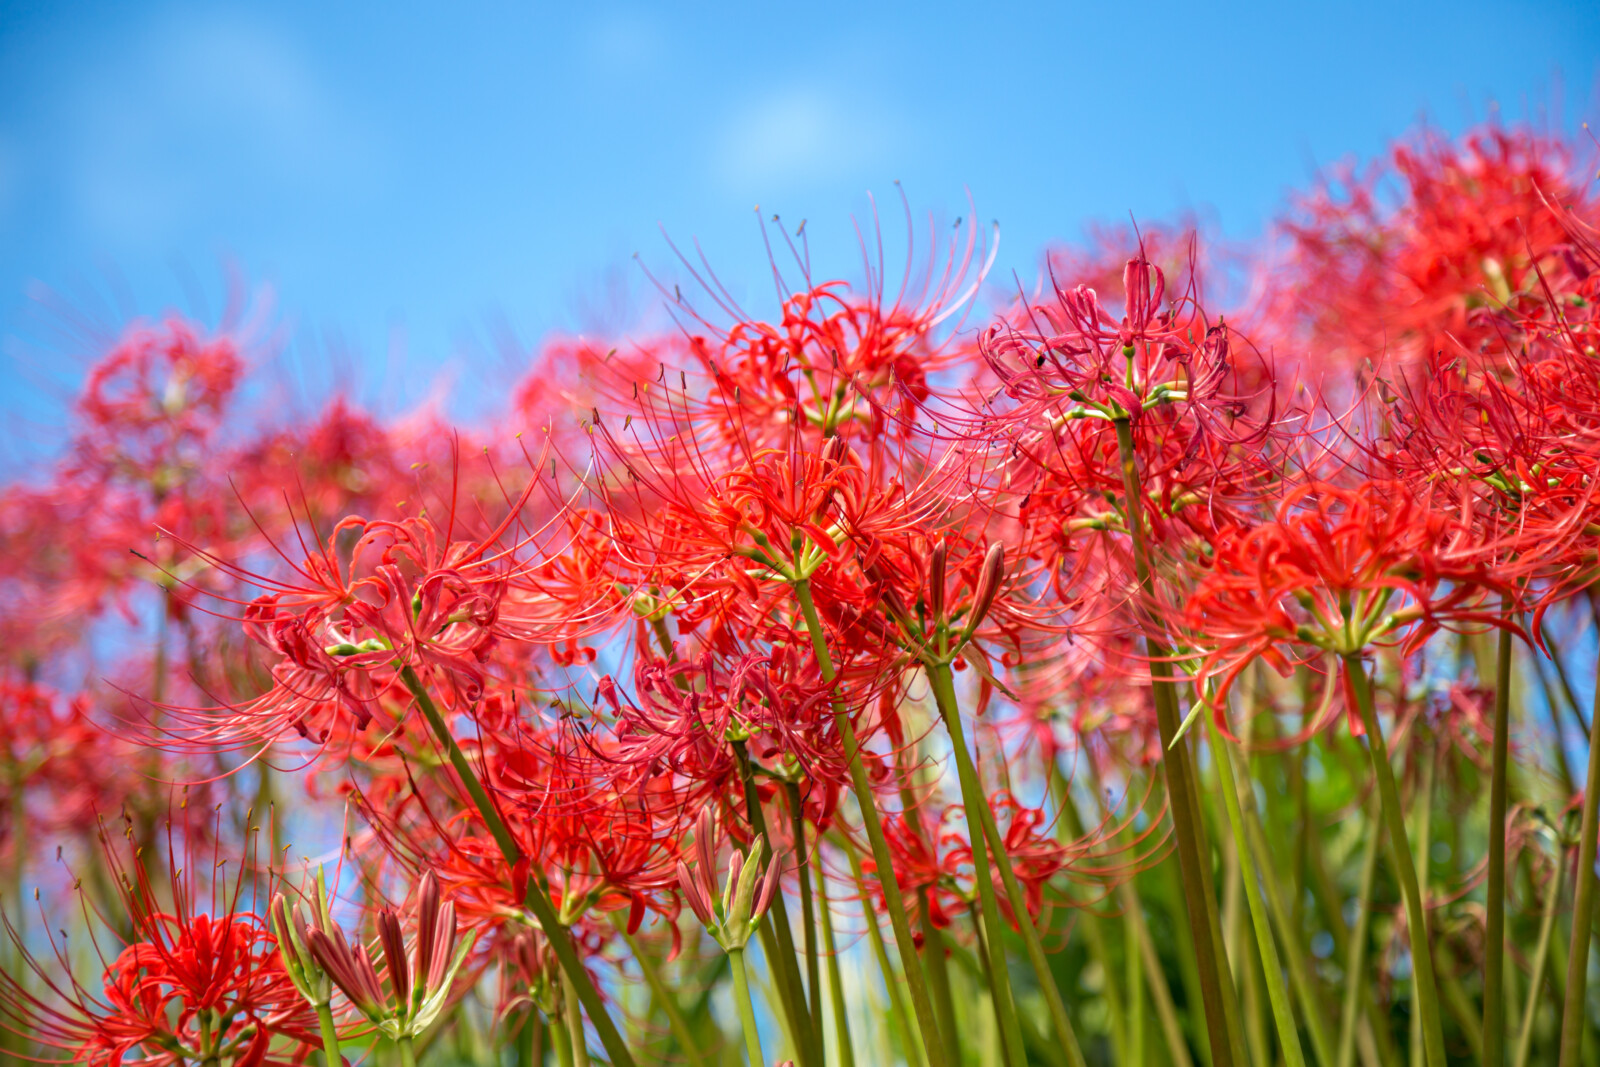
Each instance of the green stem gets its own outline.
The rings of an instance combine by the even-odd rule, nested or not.
[[[1286,903],[1280,883],[1270,861],[1271,853],[1257,813],[1252,804],[1244,808],[1246,830],[1260,866],[1261,883],[1274,925],[1283,941],[1283,954],[1291,986],[1300,1005],[1314,1056],[1321,1067],[1334,1067],[1334,1050],[1319,992],[1296,933],[1292,912]]]
[[[566,1025],[556,1016],[552,1015],[550,1022],[552,1033],[552,1045],[555,1050],[558,1067],[573,1067],[573,1060],[571,1036]]]
[[[595,1026],[602,1045],[615,1067],[635,1067],[635,1062],[577,954],[568,930],[560,921],[553,904],[541,884],[542,878],[536,874],[529,877],[525,904],[531,910],[555,953],[562,970],[576,990],[577,998]],[[406,665],[401,671],[402,680],[421,710],[497,844],[508,867],[515,868],[523,858],[522,852],[441,714],[412,668]]]
[[[1260,898],[1261,892],[1257,864],[1250,848],[1243,822],[1229,747],[1222,739],[1211,715],[1204,715],[1220,780],[1221,790],[1239,861],[1244,890],[1264,974],[1268,998],[1283,1055],[1288,1067],[1302,1067],[1306,1064],[1264,903]]]
[[[1017,922],[1047,1002],[1053,999],[1052,1015],[1061,1041],[1070,1053],[1078,1047],[1062,1007],[1020,889],[1011,868],[995,820],[965,742],[950,669],[946,663],[928,667],[928,676],[939,711],[949,734],[968,820],[975,880],[987,943],[990,979],[1001,1032],[1013,1063],[1022,1064],[1023,1042],[1005,957],[997,897],[990,869],[990,850],[1004,882]],[[1075,1067],[1082,1067],[1081,1052],[1072,1062]]]
[[[643,949],[636,937],[626,932],[625,924],[619,921],[618,925],[623,937],[657,1001],[661,1004],[671,1030],[689,1063],[698,1065],[704,1063],[704,1058],[681,1011],[674,992],[669,989],[662,980],[654,960]]]
[[[1193,767],[1187,745],[1177,744],[1179,725],[1178,702],[1164,633],[1147,606],[1154,602],[1154,583],[1144,526],[1143,499],[1130,420],[1124,418],[1115,420],[1126,509],[1139,591],[1144,602],[1136,606],[1144,630],[1152,677],[1152,690],[1164,755],[1162,764],[1167,777],[1169,805],[1173,820],[1184,899],[1197,966],[1212,1067],[1233,1067],[1238,1038],[1224,999],[1224,982],[1228,981],[1227,967],[1219,964],[1216,909],[1208,891],[1211,869],[1201,845]]]
[[[1597,682],[1595,690],[1595,709],[1591,718],[1590,749],[1581,820],[1574,904],[1560,1047],[1559,1067],[1579,1067],[1584,1035],[1588,1027],[1586,1004],[1586,989],[1595,882],[1596,837],[1600,812],[1600,739],[1592,727],[1600,722],[1600,662],[1597,662]]]
[[[411,1037],[400,1037],[397,1042],[397,1046],[402,1067],[416,1067],[416,1056]]]
[[[1558,844],[1558,862],[1556,876],[1552,882],[1546,899],[1529,980],[1529,987],[1518,1039],[1514,1062],[1515,1067],[1527,1067],[1531,1051],[1533,1032],[1554,934],[1556,917],[1559,911],[1560,893],[1566,877],[1568,849]]]
[[[1512,649],[1512,635],[1509,629],[1501,629],[1498,636],[1489,810],[1486,932],[1483,1004],[1484,1063],[1490,1067],[1504,1067],[1505,996],[1503,991],[1505,925],[1507,772]],[[1503,607],[1508,609],[1510,599],[1507,595]]]
[[[1003,1062],[1021,1067],[1027,1063],[1018,1020],[1014,1032],[1009,1032],[1005,1024],[1007,1006],[1012,1008],[1011,1018],[1015,1021],[1014,1008],[1008,1000],[1006,1006],[1002,1006],[999,996],[1001,985],[996,979],[991,949],[994,939],[986,936],[986,924],[980,911],[974,912],[969,909],[969,916],[973,925],[979,966],[984,983],[990,994],[992,1011],[997,1024],[997,1031]],[[1001,965],[1005,966],[1003,950],[1000,954]],[[1009,999],[1009,984],[1006,988]]]
[[[1119,885],[1119,899],[1136,940],[1146,984],[1173,1067],[1193,1067],[1193,1062],[1161,960],[1143,915],[1142,903],[1131,880]]]
[[[870,942],[883,979],[890,1002],[890,1010],[900,1029],[906,1045],[905,1057],[908,1064],[916,1065],[924,1061],[918,1050],[918,1030],[913,1027],[911,1016],[906,1007],[898,976],[888,955],[887,948],[878,922],[876,910],[871,906],[859,857],[846,843],[843,847],[851,866],[853,879],[862,903],[862,911]]]
[[[342,1067],[342,1059],[339,1040],[330,1006],[327,1002],[315,1005],[325,1060],[327,1067]]]
[[[894,871],[893,858],[888,846],[849,712],[841,699],[834,698],[833,715],[845,754],[853,788],[877,869],[878,877],[894,932],[929,1067],[946,1067],[944,1049],[920,960],[915,949],[903,900]],[[831,686],[837,681],[823,626],[813,601],[809,580],[800,580],[792,585],[802,611],[823,680]]]
[[[1145,996],[1143,988],[1143,959],[1138,944],[1138,932],[1132,919],[1125,919],[1126,964],[1126,992],[1128,1003],[1125,1019],[1125,1062],[1132,1064],[1141,1064],[1145,1062]]]
[[[1344,971],[1345,993],[1342,1007],[1339,1040],[1334,1067],[1353,1067],[1357,1029],[1362,1005],[1362,990],[1366,988],[1365,971],[1372,911],[1371,904],[1376,878],[1377,860],[1383,833],[1382,825],[1374,819],[1363,853],[1355,926],[1349,937]]]
[[[827,964],[830,1004],[833,1015],[839,1067],[854,1067],[855,1061],[839,963],[838,950],[835,940],[825,875],[819,870],[817,881],[818,915],[821,927],[822,948]]]
[[[561,978],[566,1014],[574,1067],[589,1067],[590,1063],[583,1017],[570,977],[563,972]]]
[[[731,971],[734,987],[734,996],[745,1041],[747,1057],[750,1067],[767,1067],[761,1047],[749,985],[743,949],[734,947],[728,951],[731,963]]]
[[[933,921],[929,905],[928,889],[918,890],[923,944],[922,955],[926,962],[931,994],[941,1034],[946,1043],[947,1063],[961,1065],[959,1036],[951,988],[947,956],[948,950],[943,933]]]
[[[1393,772],[1377,715],[1370,681],[1359,653],[1344,655],[1344,662],[1366,731],[1370,758],[1378,785],[1379,799],[1392,860],[1401,888],[1407,911],[1414,982],[1428,1067],[1446,1067],[1438,991],[1432,962],[1427,920]]]
[[[787,1022],[787,1031],[793,1038],[796,1056],[802,1067],[820,1067],[820,1037],[817,1020],[808,1010],[800,973],[784,894],[776,892],[759,928],[759,936],[781,1008]],[[747,816],[753,835],[764,835],[771,840],[754,777],[753,767],[745,741],[733,741],[732,747],[742,780]]]
[[[541,1019],[538,1009],[530,1003],[525,1018],[517,1029],[515,1040],[515,1062],[518,1067],[543,1067],[543,1048]]]
[[[1144,906],[1137,889],[1136,878],[1131,875],[1117,883],[1116,892],[1126,925],[1129,939],[1127,950],[1131,956],[1137,955],[1144,983],[1147,987],[1173,1067],[1192,1067],[1192,1062],[1163,966],[1144,920]],[[1073,838],[1082,838],[1085,834],[1083,819],[1072,797],[1070,787],[1057,766],[1051,766],[1050,773],[1055,780],[1065,830]],[[1090,782],[1103,814],[1108,815],[1100,779],[1091,761],[1089,768]],[[1142,994],[1139,986],[1131,984],[1127,992],[1130,1002],[1142,1005]],[[1143,1059],[1129,1059],[1128,1063],[1141,1064]],[[1125,826],[1120,835],[1131,833],[1131,828]]]
[[[1417,812],[1415,819],[1415,863],[1419,873],[1419,883],[1423,896],[1425,914],[1431,843],[1433,789],[1438,755],[1425,753],[1419,743],[1413,746],[1414,755],[1423,760],[1416,796],[1412,800]],[[1422,1012],[1414,1008],[1411,1017],[1411,1031],[1410,1058],[1414,1064],[1423,1058],[1423,1034],[1424,1020]],[[1416,996],[1418,974],[1413,970],[1413,996]],[[1431,946],[1431,936],[1427,941]]]
[[[789,807],[792,835],[797,854],[798,881],[801,924],[805,956],[809,1014],[815,1030],[820,1033],[822,1016],[821,987],[811,880],[811,857],[807,842],[806,827],[799,784],[792,781],[784,781],[784,785]]]

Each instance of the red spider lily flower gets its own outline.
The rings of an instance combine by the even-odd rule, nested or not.
[[[10,933],[45,994],[34,994],[19,974],[0,974],[0,1012],[8,1029],[91,1067],[176,1067],[185,1063],[208,1061],[234,1067],[286,1067],[303,1062],[308,1049],[318,1047],[317,1022],[281,964],[276,939],[258,915],[240,905],[251,849],[229,886],[224,859],[176,852],[170,826],[166,858],[171,882],[159,895],[138,859],[125,865],[102,830],[102,844],[132,936],[106,966],[99,994],[70,974],[61,982],[23,950],[20,933],[6,921]],[[66,966],[66,947],[50,939],[56,962]],[[209,878],[209,906],[202,911],[202,878]],[[96,939],[97,955],[107,958]]]
[[[1516,627],[1512,619],[1483,603],[1491,592],[1517,598],[1513,581],[1491,567],[1492,556],[1455,517],[1435,511],[1429,501],[1400,484],[1364,481],[1352,489],[1315,481],[1288,493],[1271,523],[1223,532],[1215,542],[1213,557],[1185,607],[1182,621],[1202,663],[1194,677],[1199,699],[1211,705],[1219,727],[1226,731],[1226,694],[1236,676],[1258,657],[1287,673],[1291,662],[1327,654],[1358,655],[1375,643],[1401,641],[1406,650],[1414,649],[1440,628],[1480,626]],[[1351,731],[1362,733],[1351,702]]]
[[[1274,265],[1266,279],[1269,295],[1263,326],[1283,332],[1293,348],[1314,352],[1342,374],[1365,365],[1382,368],[1419,363],[1437,352],[1478,351],[1482,345],[1503,352],[1495,322],[1476,313],[1483,309],[1517,309],[1538,298],[1539,276],[1565,271],[1564,236],[1557,216],[1545,209],[1545,198],[1572,203],[1587,214],[1594,203],[1573,180],[1571,151],[1562,141],[1527,130],[1492,126],[1473,132],[1457,144],[1432,131],[1395,149],[1391,160],[1360,176],[1347,169],[1339,187],[1325,186],[1305,199],[1287,228],[1294,241],[1290,262]],[[1397,202],[1386,203],[1376,188],[1396,177],[1402,190]]]
[[[701,313],[675,286],[669,297],[681,319],[703,331],[689,337],[688,353],[713,382],[724,417],[706,429],[743,451],[789,437],[796,423],[814,428],[821,438],[851,424],[872,440],[908,430],[913,409],[930,395],[929,375],[967,354],[956,329],[992,266],[998,247],[998,234],[990,244],[977,226],[958,222],[942,252],[931,217],[927,225],[934,254],[917,270],[915,245],[908,240],[907,265],[898,291],[887,295],[882,235],[874,212],[877,260],[862,246],[868,284],[860,291],[841,281],[817,281],[812,274],[802,225],[799,248],[787,233],[782,234],[800,278],[791,287],[776,256],[772,260],[773,275],[782,308],[777,322],[761,322],[743,311],[706,263],[682,262],[718,308],[721,325]],[[914,239],[909,205],[906,212],[908,239]],[[731,399],[738,413],[727,410]]]
[[[533,566],[521,556],[537,535],[522,529],[521,512],[537,485],[531,480],[500,522],[480,538],[453,540],[455,515],[442,532],[425,516],[390,522],[348,517],[286,579],[257,574],[205,550],[192,549],[198,558],[237,581],[270,590],[246,604],[242,620],[245,634],[270,654],[274,685],[267,693],[238,705],[216,709],[171,709],[180,720],[166,732],[182,744],[230,747],[267,746],[293,732],[324,745],[346,717],[360,731],[383,710],[382,698],[404,692],[403,671],[416,671],[439,699],[471,703],[482,697],[490,647],[509,632],[501,626],[500,607],[508,586]],[[528,627],[520,621],[509,629],[526,641]],[[570,634],[568,627],[546,638]]]
[[[91,372],[77,406],[86,426],[77,446],[76,467],[96,471],[103,477],[131,480],[150,486],[157,497],[179,486],[190,472],[205,465],[204,449],[222,422],[224,411],[239,382],[243,368],[238,341],[226,335],[207,340],[189,323],[173,317],[157,328],[136,324]]]
[[[547,727],[479,716],[484,741],[469,747],[506,826],[527,860],[509,865],[473,805],[466,803],[460,786],[448,772],[426,771],[429,762],[405,763],[399,781],[356,796],[362,815],[374,826],[380,846],[406,866],[430,870],[437,876],[468,929],[489,937],[508,924],[522,924],[530,877],[546,888],[563,923],[577,924],[593,913],[627,912],[630,932],[637,929],[647,911],[675,916],[672,867],[689,789],[675,785],[670,774],[642,765],[605,733],[604,723],[581,723],[573,718]],[[431,748],[425,759],[437,763]]]
[[[1209,323],[1200,307],[1192,271],[1185,291],[1167,306],[1166,275],[1141,252],[1125,264],[1123,284],[1125,311],[1119,320],[1103,307],[1096,292],[1086,286],[1054,287],[1055,304],[1028,307],[1015,324],[1000,323],[982,334],[980,351],[1008,394],[1025,412],[1038,413],[1064,407],[1063,401],[1082,406],[1062,413],[1066,417],[1124,418],[1137,423],[1155,409],[1174,403],[1198,418],[1200,427],[1223,428],[1229,415],[1243,414],[1248,398],[1230,395],[1234,339],[1226,325]]]

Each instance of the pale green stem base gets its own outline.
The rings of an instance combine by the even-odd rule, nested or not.
[[[750,1067],[767,1067],[763,1055],[753,1007],[743,949],[729,949],[730,967],[734,988],[734,997],[740,1020]]]
[[[315,1005],[325,1060],[327,1067],[342,1067],[342,1058],[339,1039],[329,1003]]]

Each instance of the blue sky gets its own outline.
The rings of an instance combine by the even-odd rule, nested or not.
[[[1324,8],[1282,3],[1003,6],[994,4],[676,6],[317,4],[284,0],[271,4],[0,4],[0,409],[12,420],[6,452],[59,435],[61,390],[81,368],[75,343],[36,299],[44,289],[93,322],[174,307],[214,318],[231,262],[256,292],[270,286],[281,330],[312,393],[339,382],[373,405],[395,409],[447,384],[462,412],[482,401],[499,324],[529,342],[551,329],[590,330],[649,303],[630,255],[671,268],[660,226],[682,243],[698,238],[724,277],[746,292],[765,278],[753,206],[804,219],[825,274],[856,273],[852,218],[903,183],[913,205],[946,219],[966,213],[969,188],[980,217],[1002,222],[1001,270],[1031,274],[1044,243],[1078,236],[1086,222],[1201,212],[1225,234],[1251,236],[1321,164],[1375,154],[1422,118],[1453,132],[1498,110],[1569,129],[1600,116],[1600,10],[1592,3],[1357,3]]]

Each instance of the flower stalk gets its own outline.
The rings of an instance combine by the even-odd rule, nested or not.
[[[1375,706],[1371,682],[1359,652],[1344,655],[1344,669],[1355,697],[1366,734],[1370,759],[1378,787],[1379,802],[1394,870],[1399,881],[1406,908],[1415,988],[1419,1010],[1422,1044],[1429,1067],[1447,1067],[1437,984],[1435,980],[1428,923],[1398,791]]]

